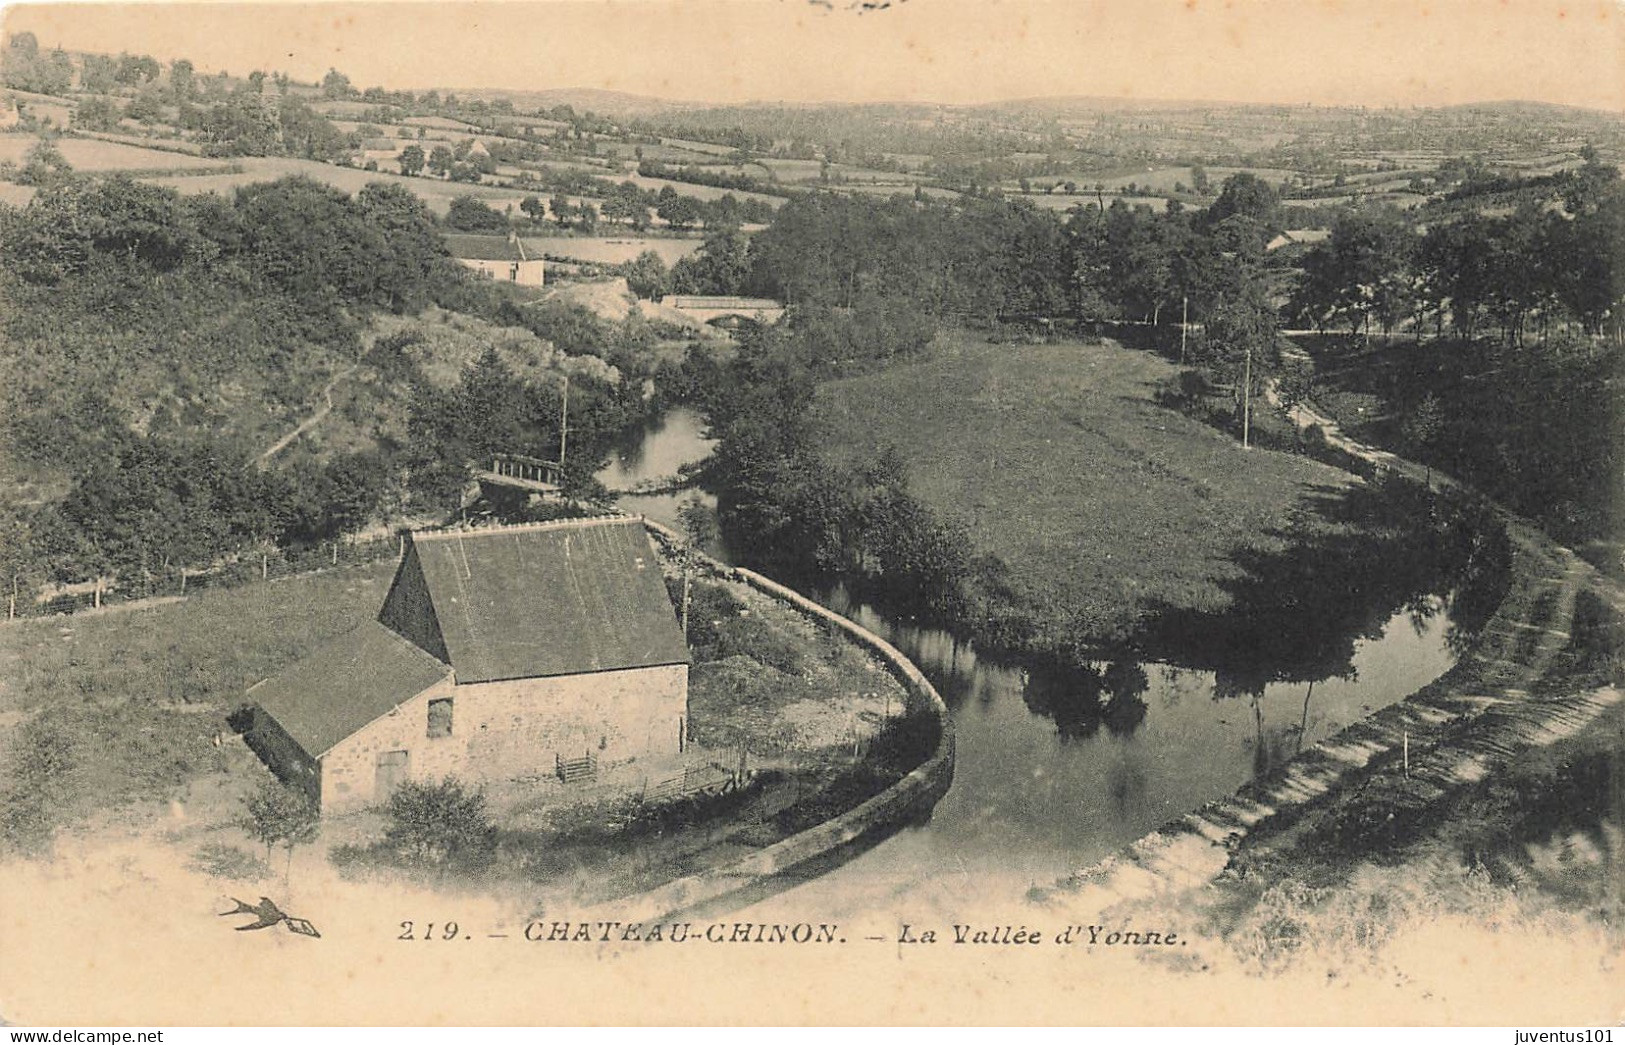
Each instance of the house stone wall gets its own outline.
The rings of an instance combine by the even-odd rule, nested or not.
[[[309,755],[276,721],[269,713],[256,706],[252,709],[252,720],[245,734],[245,742],[275,774],[279,779],[304,791],[315,801],[321,802],[321,777],[318,760]]]
[[[340,812],[370,805],[384,797],[375,793],[377,756],[390,751],[408,751],[408,779],[434,781],[451,774],[468,781],[497,780],[554,773],[556,756],[570,759],[592,754],[603,764],[677,757],[687,725],[687,664],[588,674],[432,687],[348,737],[322,757],[321,784],[325,812]],[[428,702],[445,697],[454,700],[450,736],[428,737]]]
[[[539,287],[545,285],[545,259],[515,260],[459,258],[460,263],[487,278],[502,282],[512,282],[522,286]]]

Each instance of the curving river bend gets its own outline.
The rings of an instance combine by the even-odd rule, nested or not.
[[[1432,595],[1421,613],[1398,611],[1380,627],[1380,637],[1356,640],[1350,675],[1306,683],[1236,686],[1211,672],[1153,663],[1101,663],[1093,674],[1056,678],[980,659],[974,649],[945,633],[888,617],[837,589],[807,593],[892,642],[930,678],[949,707],[958,742],[954,783],[928,821],[899,831],[837,866],[823,871],[758,904],[757,914],[815,912],[822,918],[877,914],[956,917],[977,906],[1019,899],[1031,885],[1045,885],[1096,862],[1169,820],[1223,795],[1381,707],[1396,702],[1445,672],[1455,661],[1446,636],[1452,624],[1445,599]],[[617,445],[599,478],[612,489],[676,472],[679,465],[704,458],[711,448],[696,412],[679,407]],[[691,493],[622,497],[622,508],[679,527],[678,507]]]

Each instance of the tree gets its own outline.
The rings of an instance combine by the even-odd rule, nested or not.
[[[408,862],[444,867],[459,864],[476,864],[488,858],[495,848],[495,829],[489,820],[484,793],[469,790],[453,776],[436,783],[409,781],[398,786],[390,797],[386,810],[385,841]]]
[[[0,77],[8,87],[37,93],[59,95],[66,94],[72,86],[73,68],[71,59],[59,48],[43,55],[39,50],[37,40],[31,32],[13,35],[0,58]]]
[[[504,214],[475,197],[465,195],[454,198],[449,205],[446,223],[449,227],[464,231],[504,231],[510,226]]]
[[[1288,310],[1311,319],[1319,330],[1328,321],[1345,321],[1354,335],[1375,318],[1386,333],[1411,310],[1415,287],[1414,264],[1418,239],[1405,218],[1396,209],[1386,208],[1364,208],[1339,215],[1326,242],[1316,246],[1304,259],[1304,276]]]
[[[427,162],[428,169],[433,173],[443,177],[449,174],[455,162],[453,155],[450,149],[443,145],[436,145],[429,154]]]
[[[356,92],[348,77],[335,69],[331,68],[322,80],[321,87],[323,98],[330,100],[343,100],[353,96]]]
[[[574,216],[575,209],[564,195],[556,195],[550,200],[549,209],[554,219],[561,227],[566,226],[570,223]]]
[[[117,82],[116,77],[118,66],[116,58],[106,55],[86,54],[84,58],[80,74],[80,86],[82,90],[92,93],[107,93],[113,90]]]
[[[369,233],[382,234],[383,249],[374,262],[370,281],[374,291],[373,301],[398,313],[420,311],[451,269],[443,239],[435,225],[433,217],[422,200],[405,186],[374,181],[363,187],[354,198],[353,207]]]
[[[695,223],[699,218],[699,209],[695,200],[687,196],[679,195],[673,191],[668,198],[665,193],[671,187],[666,185],[661,194],[662,200],[657,209],[657,214],[673,228],[681,229]]]
[[[150,126],[162,120],[164,112],[162,95],[158,89],[150,85],[141,89],[131,101],[124,112],[125,116]]]
[[[319,831],[319,812],[315,803],[306,791],[276,780],[268,780],[252,795],[245,800],[246,815],[241,826],[252,838],[265,845],[268,861],[274,846],[281,845],[287,850],[287,865],[290,870],[293,851],[296,846],[313,842]]]
[[[1257,175],[1244,171],[1232,175],[1225,180],[1218,196],[1207,211],[1205,222],[1209,228],[1215,227],[1228,218],[1235,216],[1250,218],[1272,234],[1278,225],[1279,202],[1275,191]]]
[[[196,90],[194,66],[188,59],[176,59],[171,63],[169,85],[172,97],[178,103],[184,103],[191,99]]]
[[[1422,458],[1426,466],[1426,483],[1431,489],[1431,474],[1432,452],[1444,425],[1444,413],[1441,403],[1433,393],[1429,392],[1413,407],[1402,426],[1403,436],[1413,452]]]
[[[51,138],[43,138],[30,148],[26,156],[24,165],[17,177],[18,184],[40,187],[48,186],[72,173],[72,167]]]
[[[1235,272],[1230,285],[1206,318],[1202,349],[1207,365],[1230,382],[1235,391],[1236,414],[1241,426],[1243,447],[1250,445],[1251,403],[1263,386],[1278,360],[1276,312],[1268,300],[1262,278],[1243,267]]]
[[[630,290],[639,297],[652,300],[662,297],[666,291],[669,281],[669,274],[666,266],[658,253],[652,250],[645,250],[625,266],[625,276]]]
[[[714,509],[697,493],[687,498],[678,508],[678,515],[683,532],[692,546],[701,549],[709,548],[719,537]]]
[[[415,143],[402,149],[398,157],[399,167],[402,174],[408,176],[416,176],[424,169],[426,158],[422,148]]]
[[[736,228],[724,228],[708,234],[699,251],[676,262],[671,271],[670,285],[677,293],[734,295],[740,292],[750,270],[749,239]]]
[[[89,97],[81,100],[72,114],[72,126],[80,128],[105,132],[116,130],[122,115],[120,107],[112,99]]]
[[[161,66],[153,57],[144,55],[135,56],[124,54],[119,56],[115,79],[121,85],[134,87],[157,80],[161,73]]]

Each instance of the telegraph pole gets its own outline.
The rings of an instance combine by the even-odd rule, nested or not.
[[[567,444],[568,422],[569,376],[566,372],[563,376],[563,385],[561,401],[561,425],[559,451],[559,464],[561,471],[564,467]]]
[[[1250,400],[1251,396],[1250,381],[1250,373],[1252,349],[1250,338],[1246,346],[1244,370],[1243,395],[1243,449],[1249,448],[1250,422]]]
[[[1186,361],[1186,349],[1188,326],[1188,296],[1182,296],[1181,344],[1180,359],[1180,364],[1184,365]]]

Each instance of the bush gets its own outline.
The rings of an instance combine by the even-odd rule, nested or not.
[[[1383,774],[1369,781],[1358,792],[1339,804],[1313,830],[1313,845],[1324,852],[1351,857],[1376,856],[1393,852],[1421,837],[1438,811],[1426,791],[1431,786],[1394,774]]]
[[[405,863],[444,867],[453,865],[476,866],[488,862],[495,850],[495,829],[489,818],[484,793],[469,790],[456,778],[448,777],[437,783],[411,782],[403,784],[391,795],[386,810],[388,825],[385,831],[385,843]]]
[[[253,854],[239,847],[222,843],[208,843],[197,850],[190,864],[191,868],[212,877],[241,881],[254,881],[270,877],[272,872],[268,864]]]
[[[295,846],[313,841],[318,831],[318,809],[308,793],[276,780],[267,780],[257,792],[246,799],[246,814],[242,826],[251,837],[266,846],[267,859],[273,846],[282,844],[291,853]]]

